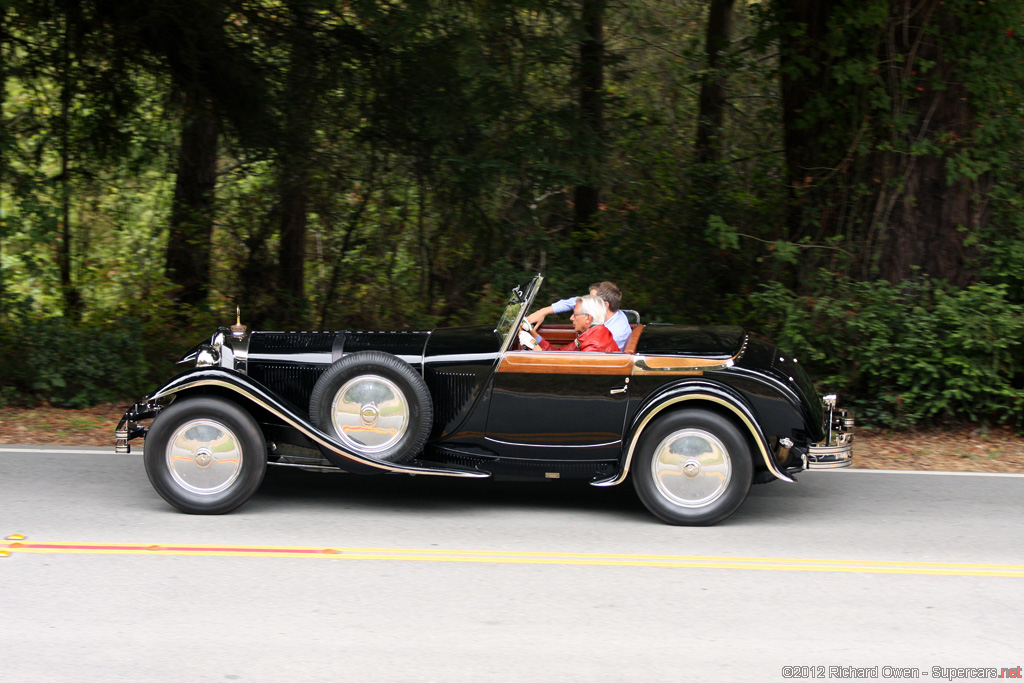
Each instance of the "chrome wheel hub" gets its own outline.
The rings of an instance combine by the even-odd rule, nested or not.
[[[713,434],[701,429],[689,428],[674,432],[662,440],[656,447],[651,465],[653,478],[658,491],[671,502],[684,507],[703,507],[715,501],[725,493],[732,475],[732,466],[730,454],[722,442]]]
[[[695,459],[690,459],[682,466],[683,475],[689,479],[693,479],[699,476],[701,467],[700,462]]]
[[[336,432],[343,443],[364,453],[375,453],[387,450],[400,441],[408,430],[410,419],[410,411],[408,401],[405,395],[393,381],[378,375],[364,375],[349,380],[336,393],[331,406],[331,419]]]
[[[197,450],[194,461],[196,465],[201,468],[207,468],[213,461],[213,456],[209,449],[204,447]]]
[[[360,416],[365,427],[371,427],[375,426],[379,417],[380,413],[375,404],[372,401],[370,404],[363,406]]]
[[[224,424],[211,420],[194,420],[181,425],[172,435],[168,443],[165,455],[167,468],[176,483],[189,492],[201,495],[212,495],[223,491],[231,486],[241,474],[243,459],[243,451],[237,436]]]

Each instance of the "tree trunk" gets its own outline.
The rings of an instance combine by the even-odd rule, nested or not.
[[[803,231],[805,197],[798,190],[813,183],[815,170],[830,166],[832,149],[824,149],[821,142],[829,121],[810,117],[803,112],[808,102],[816,94],[827,93],[832,90],[829,72],[827,68],[828,59],[826,35],[835,0],[777,0],[778,14],[783,37],[780,43],[780,84],[781,88],[784,150],[788,179],[787,189],[789,197],[786,221],[789,238],[797,238]]]
[[[274,312],[279,308],[276,301],[271,300],[277,293],[267,285],[267,273],[273,272],[275,261],[266,247],[274,226],[268,221],[260,221],[244,239],[245,251],[245,261],[238,267],[237,282],[239,294],[238,303],[245,318],[252,328],[266,327],[268,321],[275,327],[278,319]]]
[[[209,293],[210,264],[216,180],[219,122],[208,101],[193,88],[187,88],[185,96],[185,109],[182,126],[177,174],[171,212],[171,222],[166,254],[165,268],[168,279],[178,286],[176,297],[181,304],[196,306],[205,300]]]
[[[7,134],[5,116],[6,101],[7,63],[7,5],[0,5],[0,205],[2,205],[3,184],[7,179],[6,169],[7,161]],[[6,219],[0,222],[0,319],[2,319],[6,311],[6,296],[5,275],[3,267],[3,244],[6,233]]]
[[[574,191],[575,217],[574,224],[577,229],[585,227],[599,211],[600,189],[599,181],[603,157],[603,77],[604,53],[603,30],[603,16],[605,8],[605,0],[583,0],[581,12],[581,26],[585,36],[579,45],[580,67],[580,80],[579,101],[580,121],[581,173],[584,182],[576,186]]]
[[[61,192],[61,238],[58,243],[58,252],[57,256],[65,317],[74,322],[81,320],[82,305],[80,292],[74,284],[72,276],[71,191],[71,161],[70,136],[71,116],[70,112],[73,86],[71,45],[73,37],[73,28],[69,18],[65,16],[65,28],[62,52],[62,79],[60,124]]]
[[[316,98],[315,77],[316,72],[315,35],[308,6],[301,2],[289,3],[291,22],[289,29],[290,63],[287,78],[285,105],[285,129],[278,155],[280,236],[277,299],[279,318],[283,325],[298,327],[306,324],[308,303],[305,290],[305,271],[310,172],[313,161],[311,139]]]
[[[777,0],[782,29],[780,57],[785,153],[791,201],[786,234],[787,239],[842,237],[853,254],[850,271],[862,278],[881,277],[895,283],[919,273],[963,285],[972,279],[963,237],[989,220],[984,200],[989,188],[987,179],[947,181],[949,161],[964,152],[977,126],[970,96],[957,70],[971,55],[951,53],[953,41],[970,29],[971,14],[938,0],[890,3],[876,30],[849,31],[841,13],[857,9],[854,4],[841,4],[833,0]],[[836,77],[832,66],[876,63],[875,72],[860,74],[862,80]]]
[[[695,142],[695,162],[688,171],[694,199],[691,218],[695,230],[704,230],[712,213],[721,212],[722,204],[718,196],[721,180],[726,170],[721,164],[724,118],[727,95],[727,74],[722,65],[722,54],[729,49],[731,40],[731,22],[734,0],[712,0],[709,7],[705,40],[706,70],[701,83]]]
[[[284,326],[301,327],[305,322],[306,312],[305,282],[304,273],[306,250],[307,220],[307,198],[305,182],[306,174],[300,171],[290,179],[284,181],[280,194],[280,244],[278,264],[279,280],[277,291],[278,319]],[[286,170],[288,165],[281,170]]]
[[[985,179],[973,184],[961,179],[947,182],[947,164],[962,148],[938,145],[939,150],[916,155],[887,152],[880,162],[892,167],[900,184],[892,199],[880,212],[876,225],[880,254],[877,265],[880,276],[894,283],[912,276],[917,268],[923,274],[949,281],[959,286],[967,285],[972,276],[967,264],[968,253],[963,244],[965,235],[987,219],[987,212],[979,210],[971,195],[987,193]],[[968,141],[975,127],[967,89],[958,80],[955,72],[959,56],[948,55],[942,38],[957,34],[957,17],[938,0],[929,0],[921,4],[929,11],[905,15],[912,8],[894,8],[890,23],[890,42],[902,58],[904,78],[911,81],[919,97],[902,103],[916,118],[900,147],[907,147],[919,140],[935,141],[939,137]],[[916,65],[926,60],[936,64],[928,73],[912,77],[920,69]],[[893,91],[895,106],[900,106],[899,92],[907,88]]]
[[[707,73],[702,81],[699,99],[698,125],[695,144],[697,162],[701,164],[715,163],[720,159],[722,147],[721,141],[727,92],[726,87],[726,74],[721,67],[721,53],[729,49],[731,38],[731,19],[734,0],[712,0],[710,5],[706,35]]]

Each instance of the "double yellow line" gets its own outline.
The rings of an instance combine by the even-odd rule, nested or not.
[[[1024,565],[961,563],[909,562],[899,561],[681,555],[603,554],[587,553],[541,552],[343,547],[245,546],[162,544],[44,543],[9,539],[0,543],[0,557],[18,554],[107,554],[130,555],[176,555],[339,559],[414,562],[438,562],[580,566],[647,567],[690,569],[738,569],[768,571],[786,571],[1001,577],[1024,578]]]

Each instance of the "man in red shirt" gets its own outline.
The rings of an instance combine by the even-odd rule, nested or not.
[[[576,339],[565,346],[556,348],[544,339],[533,329],[528,333],[522,331],[520,338],[524,346],[538,350],[621,352],[611,332],[603,325],[606,309],[604,301],[598,296],[589,295],[577,298],[571,319],[577,334]]]

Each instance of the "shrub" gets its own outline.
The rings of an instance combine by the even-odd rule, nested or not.
[[[897,427],[956,419],[1001,422],[1021,426],[1024,415],[1024,306],[1009,302],[1006,285],[976,284],[960,290],[938,281],[920,279],[893,285],[887,282],[860,282],[822,272],[810,287],[811,296],[799,296],[774,282],[752,297],[760,325],[782,347],[797,353],[825,388],[839,391],[864,423]]]
[[[96,403],[118,401],[139,393],[143,389],[147,366],[144,350],[133,333],[123,327],[74,326],[61,317],[22,318],[17,325],[5,326],[0,332],[0,386],[4,387],[0,401],[45,401],[55,406],[73,408],[88,407]]]

